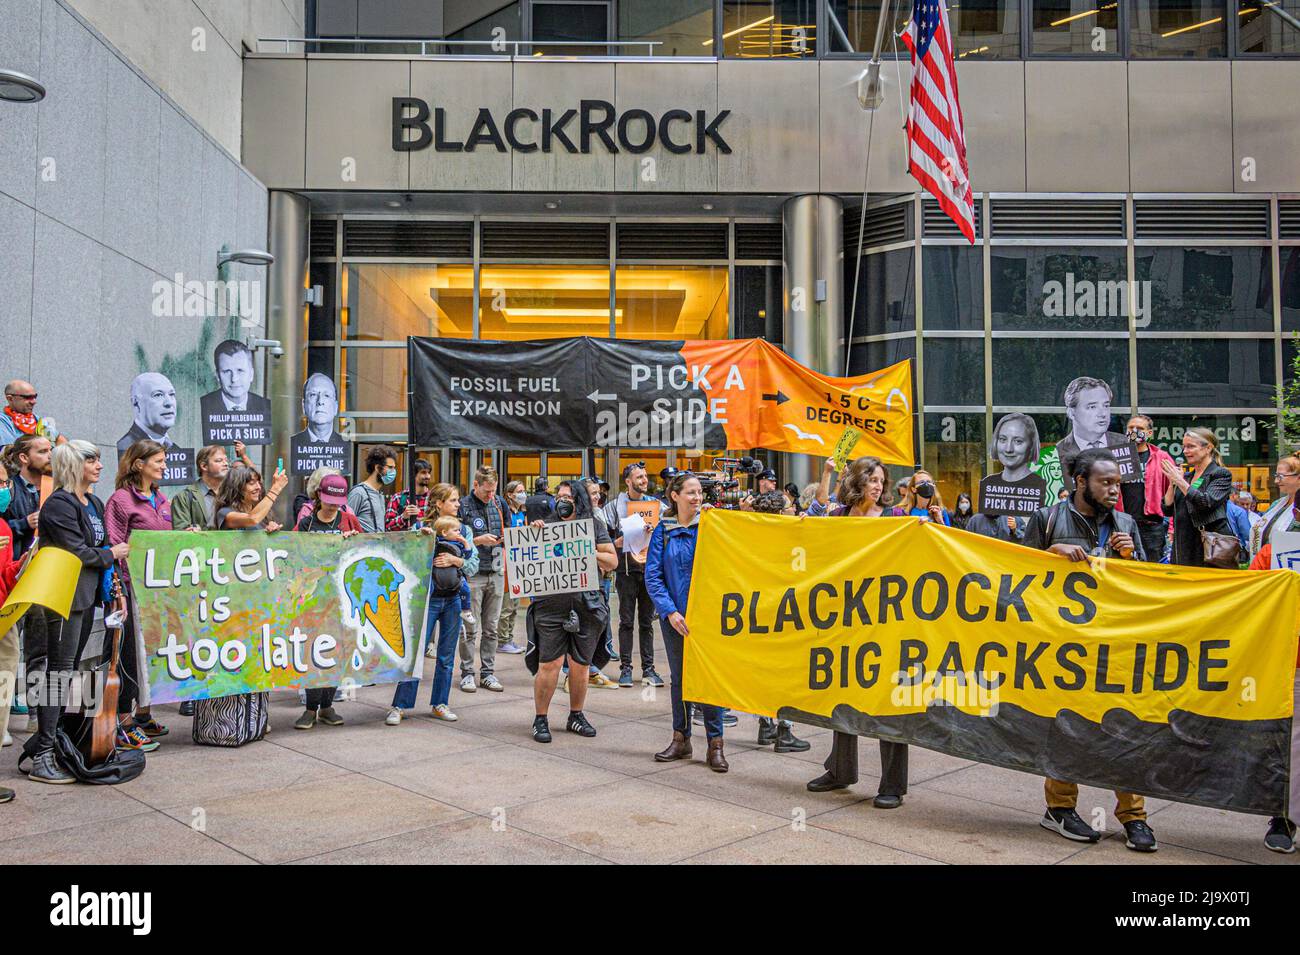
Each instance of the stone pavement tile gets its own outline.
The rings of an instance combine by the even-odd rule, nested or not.
[[[647,781],[691,792],[790,819],[794,810],[801,810],[806,818],[835,809],[869,797],[875,790],[875,778],[863,777],[859,786],[825,793],[810,793],[805,786],[812,775],[804,762],[778,758],[768,746],[761,751],[733,753],[728,745],[729,773],[721,774],[710,771],[704,761],[705,750],[696,747],[693,760],[667,764],[668,769],[644,777]]]
[[[1243,861],[1264,864],[1293,864],[1300,860],[1300,854],[1283,855],[1264,848],[1263,840],[1268,824],[1267,817],[1176,803],[1172,803],[1150,816],[1149,822],[1161,846],[1174,845]]]
[[[936,861],[896,849],[878,845],[845,835],[811,827],[798,832],[788,826],[758,835],[685,859],[682,864],[803,865],[814,863],[821,865],[862,865],[915,864],[938,865]]]
[[[209,805],[212,801],[298,785],[305,782],[342,776],[346,770],[272,743],[282,733],[295,732],[289,728],[278,731],[268,740],[254,742],[238,748],[194,745],[189,739],[169,735],[159,749],[147,755],[145,770],[135,779],[112,788],[155,808],[178,807],[187,813],[191,807]]]
[[[295,865],[335,864],[436,865],[463,864],[554,865],[587,864],[609,864],[600,858],[508,825],[501,831],[494,831],[491,817],[472,816],[466,818],[338,850],[296,861]]]
[[[1046,807],[1042,776],[978,763],[973,763],[969,767],[916,784],[922,787],[1014,809],[1042,814]],[[1101,808],[1104,812],[1105,825],[1101,828],[1116,831],[1120,827],[1114,817],[1115,797],[1111,791],[1088,786],[1080,786],[1077,811],[1091,825],[1095,824],[1094,809]],[[1148,812],[1153,812],[1169,804],[1167,800],[1146,799]]]
[[[284,862],[425,827],[464,815],[458,809],[368,777],[350,775],[303,785],[214,800],[203,805],[207,835],[264,863]],[[189,810],[171,810],[167,813],[189,824],[191,817]]]
[[[637,687],[630,689],[589,688],[585,705],[586,711],[619,718],[643,720],[666,716],[671,726],[671,704],[667,689]],[[563,698],[567,702],[567,695],[557,691],[557,699]]]
[[[641,776],[663,770],[666,764],[654,762],[653,755],[665,747],[671,739],[671,733],[636,721],[611,723],[591,718],[599,733],[595,738],[583,738],[565,731],[564,726],[567,710],[556,714],[553,707],[551,727],[554,740],[552,744],[536,744],[525,734],[522,745],[542,749],[552,754],[630,776]],[[703,742],[701,738],[699,753],[703,754]]]
[[[16,791],[15,800],[0,807],[0,845],[15,839],[25,842],[25,837],[88,824],[100,824],[149,812],[151,808],[120,792],[122,787],[99,786],[75,784],[51,785],[31,782],[8,764],[0,778],[0,784]]]
[[[902,808],[882,811],[865,802],[812,817],[810,824],[950,863],[1003,864],[1048,864],[1058,862],[1076,852],[1079,846],[1038,826],[1039,814],[1008,809],[917,787],[906,796]]]
[[[516,807],[509,815],[509,825],[579,848],[613,862],[649,864],[669,863],[786,825],[783,819],[633,778],[619,782]]]
[[[343,718],[361,716],[365,722],[348,722],[338,728],[319,723],[310,730],[294,730],[291,725],[283,734],[277,732],[271,739],[273,744],[356,772],[368,772],[385,767],[475,749],[502,745],[499,741],[459,729],[461,723],[449,724],[421,716],[406,716],[398,726],[391,727],[384,724],[385,713],[371,708],[364,714],[357,713],[355,709]]]
[[[480,749],[395,765],[372,771],[371,776],[471,812],[489,814],[495,809],[603,785],[626,777],[599,768],[549,754],[544,746],[534,745],[530,747],[498,745],[488,750]]]
[[[1082,847],[1080,851],[1058,864],[1072,866],[1095,865],[1240,865],[1245,863],[1221,856],[1175,846],[1161,840],[1158,851],[1154,853],[1141,853],[1126,849],[1122,835],[1112,834],[1095,845]]]
[[[193,830],[188,823],[175,820],[155,810],[117,819],[100,820],[31,837],[0,842],[0,865],[21,864],[136,865],[164,863],[177,864],[250,864],[248,858],[201,833]],[[107,787],[59,787],[64,788],[94,788],[102,790]]]

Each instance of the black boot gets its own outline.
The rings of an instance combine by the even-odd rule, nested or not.
[[[791,723],[783,720],[779,722],[777,734],[775,738],[775,752],[779,753],[798,752],[804,752],[810,750],[810,743],[794,736]]]
[[[776,741],[778,733],[777,724],[776,720],[760,716],[757,740],[758,745],[764,746],[771,745]]]

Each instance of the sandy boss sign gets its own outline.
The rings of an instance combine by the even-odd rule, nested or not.
[[[506,573],[512,597],[535,597],[592,590],[600,586],[592,519],[570,520],[539,525],[513,527],[505,529],[505,544]]]

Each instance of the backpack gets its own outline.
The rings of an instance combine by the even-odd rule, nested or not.
[[[460,590],[462,575],[460,568],[431,566],[431,597],[446,599],[457,596]],[[440,541],[435,545],[434,558],[440,554],[447,554],[457,557],[463,556],[461,550],[456,544],[446,541]]]

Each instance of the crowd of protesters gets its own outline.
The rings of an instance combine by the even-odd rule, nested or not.
[[[551,743],[550,709],[558,688],[569,697],[564,730],[589,739],[599,732],[584,709],[589,688],[665,687],[656,662],[656,628],[666,658],[673,738],[653,759],[664,762],[692,759],[692,726],[703,726],[708,768],[726,774],[725,729],[738,719],[723,708],[682,699],[682,662],[690,631],[686,617],[700,517],[709,506],[700,477],[687,471],[668,476],[657,494],[644,461],[624,466],[616,492],[597,478],[503,485],[493,467],[480,467],[466,491],[436,480],[428,461],[414,462],[411,486],[394,494],[401,454],[383,445],[368,449],[354,485],[338,470],[320,467],[288,510],[289,528],[302,534],[417,533],[434,537],[423,648],[431,663],[429,713],[437,721],[455,722],[450,690],[502,692],[496,654],[522,654],[533,677],[533,740]],[[290,479],[278,468],[267,484],[242,445],[202,447],[195,459],[197,481],[169,498],[161,488],[168,451],[154,440],[139,440],[120,453],[112,492],[104,503],[95,493],[105,466],[95,445],[65,437],[34,411],[37,393],[27,381],[7,384],[0,436],[0,600],[10,592],[38,543],[76,554],[82,565],[68,619],[35,604],[0,642],[0,698],[6,747],[10,688],[14,714],[30,716],[20,767],[34,782],[60,784],[76,780],[56,755],[56,738],[68,690],[67,674],[81,667],[98,607],[110,599],[106,583],[114,569],[123,601],[116,741],[118,750],[154,751],[169,733],[151,709],[142,634],[137,632],[128,559],[134,530],[284,530],[271,516]],[[859,457],[838,473],[828,460],[816,484],[780,486],[774,470],[760,470],[737,504],[742,510],[806,517],[910,518],[1037,548],[1077,562],[1097,556],[1188,565],[1269,567],[1277,533],[1300,531],[1300,458],[1287,454],[1273,472],[1281,496],[1261,511],[1223,465],[1213,431],[1191,427],[1182,438],[1183,466],[1154,444],[1152,419],[1139,413],[1126,422],[1141,480],[1126,482],[1108,449],[1085,450],[1073,458],[1057,501],[1025,518],[982,512],[970,492],[959,492],[949,510],[934,474],[919,469],[893,483],[880,459]],[[532,598],[524,618],[525,641],[516,638],[521,602],[504,584],[505,529],[591,519],[599,576],[587,591]],[[271,732],[267,693],[253,693],[180,705],[197,743],[234,747]],[[1070,780],[1046,779],[1043,827],[1071,840],[1096,843],[1102,835],[1077,813],[1078,786]],[[908,792],[908,745],[882,739],[875,808],[900,809]],[[857,738],[835,731],[823,773],[806,784],[814,792],[843,789],[858,782]],[[1118,792],[1116,812],[1130,850],[1149,852],[1158,848],[1141,794]],[[336,687],[304,690],[297,730],[342,724]],[[761,717],[757,742],[781,752],[808,751],[790,722]],[[420,680],[398,682],[384,724],[396,727],[416,705]],[[1294,852],[1295,825],[1287,818],[1271,818],[1264,843],[1274,851]],[[616,660],[617,680],[603,671]],[[15,793],[0,787],[0,803]]]

